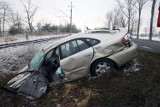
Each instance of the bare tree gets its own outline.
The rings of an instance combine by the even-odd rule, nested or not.
[[[150,40],[152,40],[153,30],[153,23],[154,13],[155,7],[157,0],[153,0],[152,4],[151,13],[150,26],[149,39]]]
[[[138,21],[137,34],[137,39],[139,39],[139,34],[140,28],[141,18],[141,14],[143,7],[147,2],[149,0],[137,0],[137,5],[139,6],[137,6],[134,4],[133,4],[136,8],[138,11]]]
[[[2,35],[5,35],[5,27],[6,19],[8,8],[9,7],[7,3],[8,2],[0,2],[0,3],[1,17],[3,22],[1,22],[2,24]]]
[[[5,29],[7,25],[8,24],[10,28],[13,27],[15,28],[16,27],[18,22],[18,17],[17,19],[16,15],[10,6],[8,2],[2,1],[0,1],[0,34],[1,36],[5,35],[5,30],[7,29]],[[10,23],[12,23],[11,27],[10,24]]]
[[[22,22],[21,21],[22,19],[19,15],[17,11],[16,18],[16,25],[18,29],[19,33],[22,32]]]
[[[108,27],[109,28],[111,29],[111,25],[113,21],[113,12],[110,12],[106,14],[107,21]]]
[[[130,32],[131,26],[131,18],[134,13],[135,13],[134,9],[134,5],[132,4],[134,4],[138,1],[134,0],[125,0],[125,4],[123,4],[119,1],[121,0],[117,0],[118,6],[119,4],[120,9],[125,16],[127,17],[128,21],[128,32]]]
[[[16,15],[13,11],[12,9],[9,9],[10,20],[12,24],[12,26],[15,26],[17,19],[16,20]]]
[[[109,28],[111,29],[111,24],[112,26],[112,28],[117,27],[125,27],[126,25],[126,18],[125,17],[119,8],[120,7],[117,7],[115,8],[111,11],[106,14],[107,23]]]
[[[27,16],[27,21],[26,22],[28,23],[29,29],[31,32],[36,31],[34,27],[33,26],[33,18],[38,8],[39,7],[35,7],[31,4],[31,0],[24,1],[20,0],[25,9],[25,12]]]
[[[113,26],[114,26],[117,27],[115,26],[120,27],[126,27],[126,19],[119,7],[116,7],[113,11],[114,15]]]
[[[1,19],[2,19],[0,16],[0,36],[2,36],[2,29],[1,31],[2,23],[1,25],[2,21]]]
[[[3,15],[2,8],[3,10],[2,6],[2,3],[4,2],[0,1],[0,36],[2,36],[2,21],[3,23],[2,19]]]
[[[130,32],[132,35],[134,31],[135,33],[137,30],[138,21],[136,16],[136,12],[135,11],[131,18],[131,28]]]
[[[120,17],[120,9],[119,8],[115,8],[113,11],[113,21],[112,25],[113,27],[120,26],[119,15]]]
[[[147,36],[148,28],[149,27],[146,27],[143,29],[145,33],[145,36]]]
[[[120,23],[121,25],[120,26],[124,28],[125,26],[126,28],[126,23],[127,25],[126,20],[122,12],[120,12],[120,16],[119,17]]]
[[[10,9],[10,15],[9,13],[10,16],[9,17],[10,21],[12,24],[10,27],[9,31],[13,32],[15,34],[23,33],[22,22],[21,23],[21,18],[18,13],[19,12],[15,13]]]

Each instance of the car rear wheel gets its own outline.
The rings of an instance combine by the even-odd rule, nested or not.
[[[93,63],[91,67],[91,75],[94,76],[100,76],[104,74],[105,73],[109,72],[114,66],[114,65],[110,60],[103,58],[105,59],[100,59]]]

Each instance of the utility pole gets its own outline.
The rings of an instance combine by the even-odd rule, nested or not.
[[[5,19],[6,11],[4,7],[3,19],[3,30],[2,34],[4,37],[5,34],[5,30],[4,32],[5,28]]]
[[[17,13],[17,23],[18,33],[20,33],[20,24],[18,12]]]
[[[149,41],[150,40],[152,40],[153,30],[153,23],[154,15],[155,11],[154,13],[156,2],[158,0],[153,0],[152,4],[151,13],[150,26]]]
[[[72,6],[73,8],[72,1],[71,4],[69,7],[71,8],[70,11],[70,37],[72,34]]]
[[[71,5],[67,6],[71,8],[70,11],[70,16],[67,15],[67,14],[60,10],[60,12],[64,14],[66,17],[70,18],[70,35],[72,35],[72,9],[74,6],[73,7],[72,3],[71,1]]]
[[[0,36],[2,36],[1,25],[1,16],[0,19]]]

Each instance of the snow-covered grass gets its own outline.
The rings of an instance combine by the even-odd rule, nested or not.
[[[155,41],[160,41],[160,36],[158,37],[159,36],[154,37],[153,35],[152,40]],[[139,39],[149,40],[149,36],[144,37],[146,36],[139,36]],[[137,36],[132,36],[132,38],[137,38]]]
[[[4,37],[0,37],[0,44],[6,44],[19,42],[28,41],[40,39],[50,38],[55,37],[60,37],[68,35],[66,34],[60,34],[58,35],[53,35],[39,36],[35,36],[33,35],[28,37],[28,39],[26,39],[25,35],[20,35],[12,36]]]
[[[21,46],[12,47],[1,49],[0,50],[0,71],[5,72],[9,72],[18,71],[23,68],[26,64],[28,64],[31,59],[39,49],[43,48],[42,47],[50,44],[57,40],[56,38],[55,40],[44,42],[38,43],[34,43]]]

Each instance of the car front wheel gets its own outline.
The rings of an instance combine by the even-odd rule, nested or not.
[[[112,67],[113,69],[114,65],[110,60],[103,58],[105,59],[100,59],[93,63],[91,67],[91,75],[94,76],[100,76],[105,73],[110,71]]]

